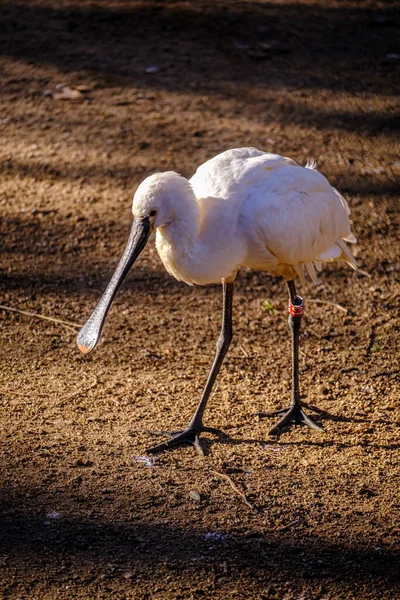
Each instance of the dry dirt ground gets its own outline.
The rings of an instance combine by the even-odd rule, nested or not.
[[[268,437],[271,420],[259,420],[253,413],[271,411],[289,403],[290,383],[286,296],[283,282],[263,273],[242,271],[236,283],[233,342],[206,414],[208,424],[222,428],[229,437],[220,439],[205,435],[206,457],[187,447],[146,460],[145,449],[156,442],[150,430],[183,427],[192,415],[208,371],[220,325],[221,296],[219,287],[190,288],[171,279],[163,269],[152,242],[134,267],[108,318],[101,344],[90,357],[82,358],[75,346],[76,328],[1,309],[1,454],[0,593],[4,599],[188,599],[192,598],[317,599],[399,599],[399,371],[398,354],[399,252],[398,229],[400,166],[396,135],[400,24],[392,2],[213,1],[18,0],[0,3],[1,96],[0,107],[1,305],[80,324],[86,320],[116,265],[131,226],[130,201],[138,182],[156,170],[176,170],[189,177],[199,163],[227,148],[249,145],[290,156],[302,163],[315,156],[320,169],[350,201],[358,262],[371,278],[353,272],[345,265],[326,267],[317,286],[309,284],[301,290],[308,303],[301,339],[302,396],[326,430],[322,433],[295,426],[277,438]],[[56,99],[53,94],[58,84],[79,87],[76,99]]]

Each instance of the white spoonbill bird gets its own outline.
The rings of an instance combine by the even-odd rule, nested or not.
[[[252,148],[240,148],[223,152],[199,167],[190,181],[175,172],[156,173],[148,177],[139,186],[133,198],[133,225],[127,245],[109,284],[94,311],[78,335],[77,344],[83,354],[90,352],[98,342],[108,310],[125,276],[145,246],[151,233],[156,230],[156,247],[166,270],[177,279],[187,283],[202,285],[223,282],[223,315],[221,332],[218,338],[216,354],[198,406],[188,426],[182,431],[162,432],[169,440],[152,448],[147,452],[156,452],[185,444],[192,444],[201,454],[200,433],[204,431],[218,433],[216,429],[203,425],[203,414],[214,383],[232,338],[232,307],[234,280],[241,265],[285,277],[289,294],[289,324],[292,341],[292,393],[289,408],[275,413],[284,415],[269,433],[276,434],[291,421],[322,430],[304,413],[300,400],[298,362],[299,334],[304,301],[296,292],[294,281],[297,275],[304,281],[304,266],[315,283],[315,267],[320,270],[323,262],[343,260],[356,269],[356,263],[345,242],[357,242],[350,228],[348,203],[311,164],[303,168],[291,159]]]

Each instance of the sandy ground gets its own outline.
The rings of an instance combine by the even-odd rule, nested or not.
[[[336,1],[121,1],[20,1],[0,3],[0,161],[1,259],[0,304],[73,323],[68,326],[0,309],[1,492],[0,555],[0,594],[6,600],[71,598],[142,599],[240,598],[285,599],[399,599],[399,241],[399,157],[396,133],[400,24],[392,3]],[[249,145],[286,155],[304,164],[309,157],[350,202],[358,262],[370,279],[342,265],[325,268],[319,283],[300,289],[308,304],[301,339],[301,384],[304,401],[326,430],[322,433],[295,426],[276,439],[267,435],[272,422],[253,415],[287,405],[290,393],[290,352],[284,283],[268,274],[242,271],[237,280],[234,307],[234,339],[206,414],[206,423],[224,429],[227,439],[204,435],[205,458],[189,447],[147,459],[144,450],[156,442],[150,430],[180,428],[188,422],[205,381],[220,326],[221,295],[219,287],[190,288],[168,277],[151,242],[133,269],[110,314],[99,348],[86,359],[75,348],[76,325],[85,322],[116,265],[131,226],[130,201],[138,182],[156,170],[175,170],[189,177],[199,163],[228,148]],[[76,99],[56,99],[57,85],[75,86]]]

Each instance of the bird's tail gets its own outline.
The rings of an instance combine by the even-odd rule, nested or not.
[[[313,260],[315,261],[310,261],[304,262],[294,266],[294,268],[299,278],[302,285],[306,284],[304,273],[304,267],[314,284],[318,284],[318,280],[317,275],[315,269],[320,272],[322,269],[322,261],[318,260]]]
[[[311,261],[304,262],[294,266],[294,268],[303,286],[305,282],[304,269],[305,268],[311,279],[316,285],[318,282],[317,275],[315,269],[321,271],[324,262],[334,262],[343,260],[354,270],[370,278],[370,275],[359,268],[354,257],[343,239],[339,239],[331,248],[319,255],[318,259]],[[355,243],[356,240],[352,233],[346,240],[351,243]]]

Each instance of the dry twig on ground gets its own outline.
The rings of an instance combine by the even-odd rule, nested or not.
[[[255,510],[255,506],[249,502],[244,493],[240,490],[237,487],[229,476],[223,473],[222,473],[215,471],[210,471],[217,476],[226,480],[237,495],[239,495],[245,503],[250,509]]]
[[[60,324],[75,332],[77,328],[80,329],[83,325],[72,322],[66,321],[59,319],[31,312],[18,309],[4,305],[0,305],[0,309],[5,311],[17,313],[25,316],[37,318],[43,320],[49,321],[55,323]]]

